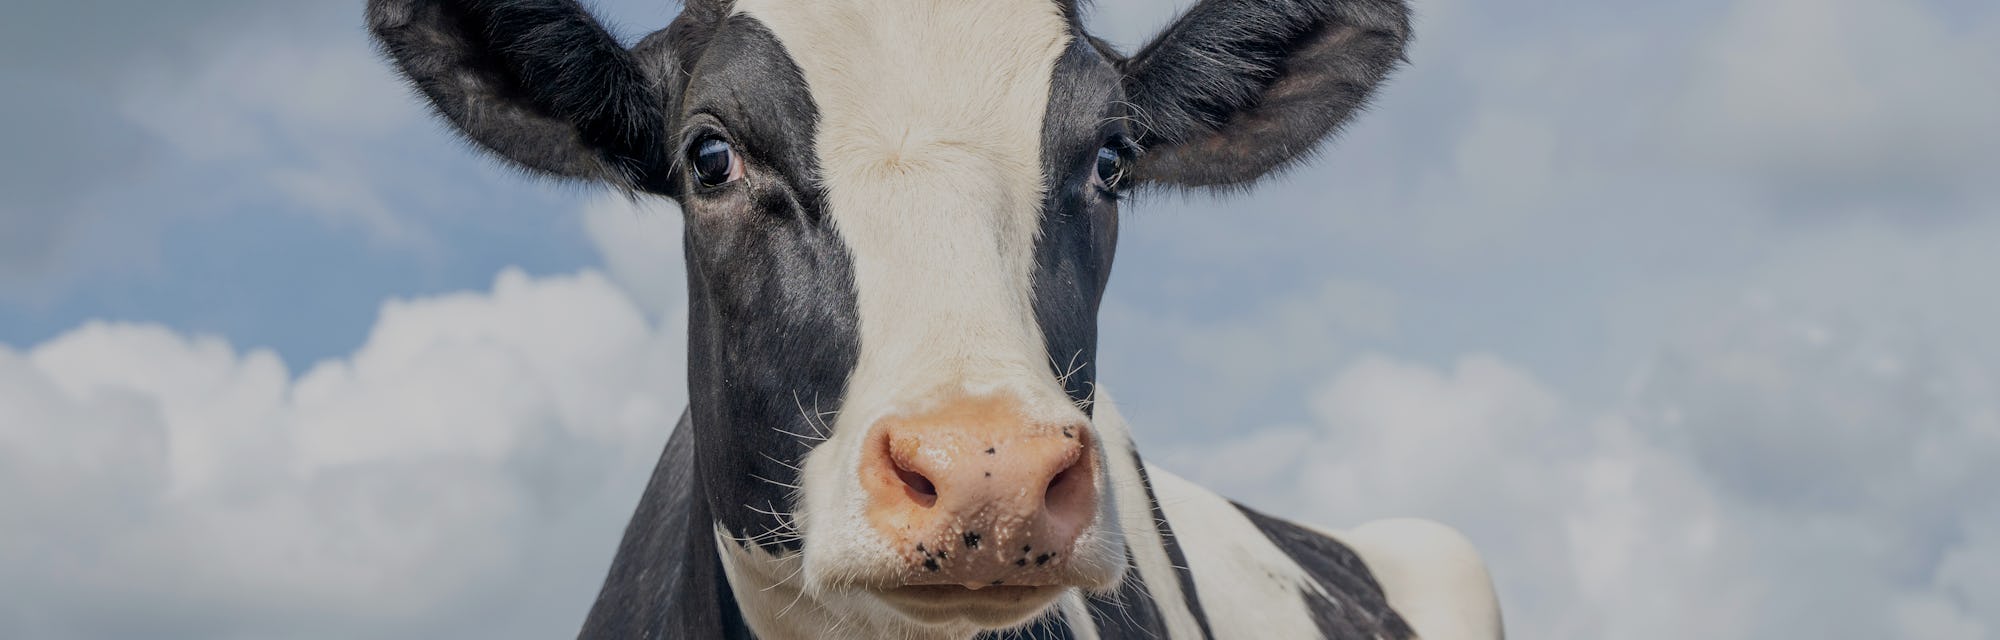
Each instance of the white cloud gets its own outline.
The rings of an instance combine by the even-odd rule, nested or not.
[[[421,225],[390,207],[380,191],[401,176],[380,170],[394,141],[428,125],[422,108],[365,41],[351,31],[319,32],[296,25],[297,15],[235,15],[227,31],[194,47],[193,60],[141,58],[128,62],[130,78],[119,101],[121,114],[167,145],[180,161],[196,166],[230,166],[258,178],[228,185],[235,197],[254,197],[258,187],[272,188],[287,204],[316,215],[334,227],[355,226],[380,242],[409,244],[427,241]]]
[[[600,273],[534,279],[512,269],[499,275],[490,291],[386,303],[369,341],[349,357],[317,364],[295,379],[270,351],[240,352],[221,339],[185,336],[151,325],[91,323],[21,354],[0,347],[0,508],[0,594],[0,635],[11,637],[343,637],[414,634],[427,625],[537,637],[572,632],[592,595],[639,488],[684,402],[684,331],[674,319],[657,322]]]
[[[2000,553],[2000,500],[1988,489],[2000,483],[2000,394],[1991,360],[1953,357],[1880,331],[1835,322],[1763,299],[1753,299],[1697,326],[1667,349],[1627,399],[1600,410],[1563,396],[1521,368],[1489,356],[1467,357],[1446,371],[1374,356],[1357,360],[1312,392],[1313,422],[1265,429],[1221,444],[1173,449],[1165,459],[1206,483],[1284,513],[1338,528],[1381,517],[1418,515],[1462,526],[1488,556],[1515,634],[1552,638],[1981,638],[2000,627],[2000,584],[1991,579]]]

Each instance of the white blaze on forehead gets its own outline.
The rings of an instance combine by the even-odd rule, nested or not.
[[[742,0],[736,8],[768,26],[802,71],[820,118],[815,145],[831,218],[850,249],[858,301],[860,355],[844,403],[843,423],[863,424],[950,384],[1013,391],[1034,405],[1053,405],[1062,395],[1052,375],[1032,304],[1032,277],[1043,190],[1040,143],[1055,62],[1072,40],[1067,23],[1054,0]],[[1058,407],[1030,406],[1038,414]]]

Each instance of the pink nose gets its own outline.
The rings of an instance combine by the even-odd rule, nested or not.
[[[860,471],[868,502],[867,517],[905,562],[905,585],[960,585],[974,589],[1000,585],[1035,586],[1064,584],[1076,542],[1097,513],[1095,446],[1087,423],[1028,424],[1015,402],[990,397],[953,401],[926,413],[884,420],[875,425],[864,451]]]

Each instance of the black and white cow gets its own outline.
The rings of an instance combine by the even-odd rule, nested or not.
[[[1448,528],[1420,521],[1379,522],[1337,535],[1251,511],[1143,463],[1095,373],[1096,313],[1112,264],[1121,196],[1137,188],[1238,188],[1300,160],[1343,125],[1400,60],[1410,28],[1401,0],[1202,0],[1147,47],[1128,57],[1082,31],[1076,0],[691,0],[670,26],[625,48],[574,0],[370,0],[368,24],[387,54],[438,111],[474,144],[531,172],[675,199],[685,212],[691,407],[671,437],[581,635],[587,638],[1499,638],[1499,616],[1486,571],[1467,541]]]

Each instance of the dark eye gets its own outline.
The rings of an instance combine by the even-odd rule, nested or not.
[[[743,178],[743,162],[729,142],[719,137],[711,136],[699,140],[690,147],[688,164],[695,180],[704,187],[716,187]]]
[[[1116,146],[1105,146],[1097,150],[1093,182],[1106,190],[1115,191],[1119,189],[1126,173],[1126,161],[1125,154]]]

